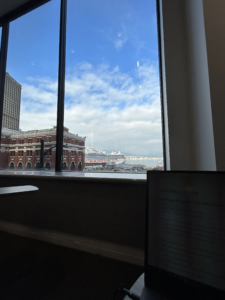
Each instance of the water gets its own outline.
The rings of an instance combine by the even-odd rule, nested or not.
[[[162,159],[159,159],[155,160],[126,160],[125,164],[135,164],[133,165],[138,164],[145,165],[145,166],[150,168],[154,168],[158,166],[163,167],[163,161]]]

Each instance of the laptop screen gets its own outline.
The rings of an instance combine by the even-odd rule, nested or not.
[[[221,290],[225,291],[225,173],[221,172],[174,172],[168,171],[162,172],[158,171],[149,171],[147,179],[148,186],[147,207],[147,231],[146,236],[147,240],[146,257],[146,262],[147,268],[172,276],[176,279],[180,279],[186,282],[191,282],[196,284],[209,286]]]

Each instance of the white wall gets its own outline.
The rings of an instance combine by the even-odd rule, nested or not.
[[[172,170],[216,170],[213,130],[208,69],[203,9],[202,0],[160,0],[161,8],[164,49],[163,53],[164,73],[164,81],[166,84],[164,91],[164,99],[166,106],[168,133],[166,138],[167,146],[167,154],[170,158],[170,163],[167,167]]]
[[[210,86],[213,122],[215,146],[216,158],[217,170],[221,171],[225,171],[225,133],[224,135],[225,127],[225,0],[203,0],[204,7],[205,25],[206,33],[206,37],[208,60],[209,72]]]

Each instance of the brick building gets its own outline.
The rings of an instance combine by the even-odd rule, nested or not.
[[[41,130],[21,131],[12,130],[7,128],[2,128],[2,139],[0,153],[0,169],[18,169],[22,170],[39,169],[40,165],[41,138],[44,140],[44,147],[45,151],[56,144],[56,127],[52,127],[54,128]],[[65,170],[78,171],[76,170],[83,171],[85,164],[85,138],[69,132],[69,129],[64,127],[64,145],[70,147],[63,147],[63,169]],[[44,156],[44,168],[54,171],[55,167],[56,148],[54,148]]]

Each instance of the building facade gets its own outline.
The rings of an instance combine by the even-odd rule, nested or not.
[[[5,84],[4,97],[3,112],[3,116],[2,127],[11,129],[15,130],[19,130],[20,116],[21,95],[22,86],[13,78],[6,72]]]
[[[41,140],[44,140],[44,151],[45,151],[54,146],[44,157],[44,169],[55,171],[56,149],[56,127],[49,129],[25,131],[17,131],[5,128],[2,129],[2,142],[0,152],[0,169],[36,170],[40,168]],[[83,171],[85,164],[85,143],[86,137],[82,137],[69,132],[69,129],[64,127],[64,136],[63,159],[63,170],[78,171]]]

